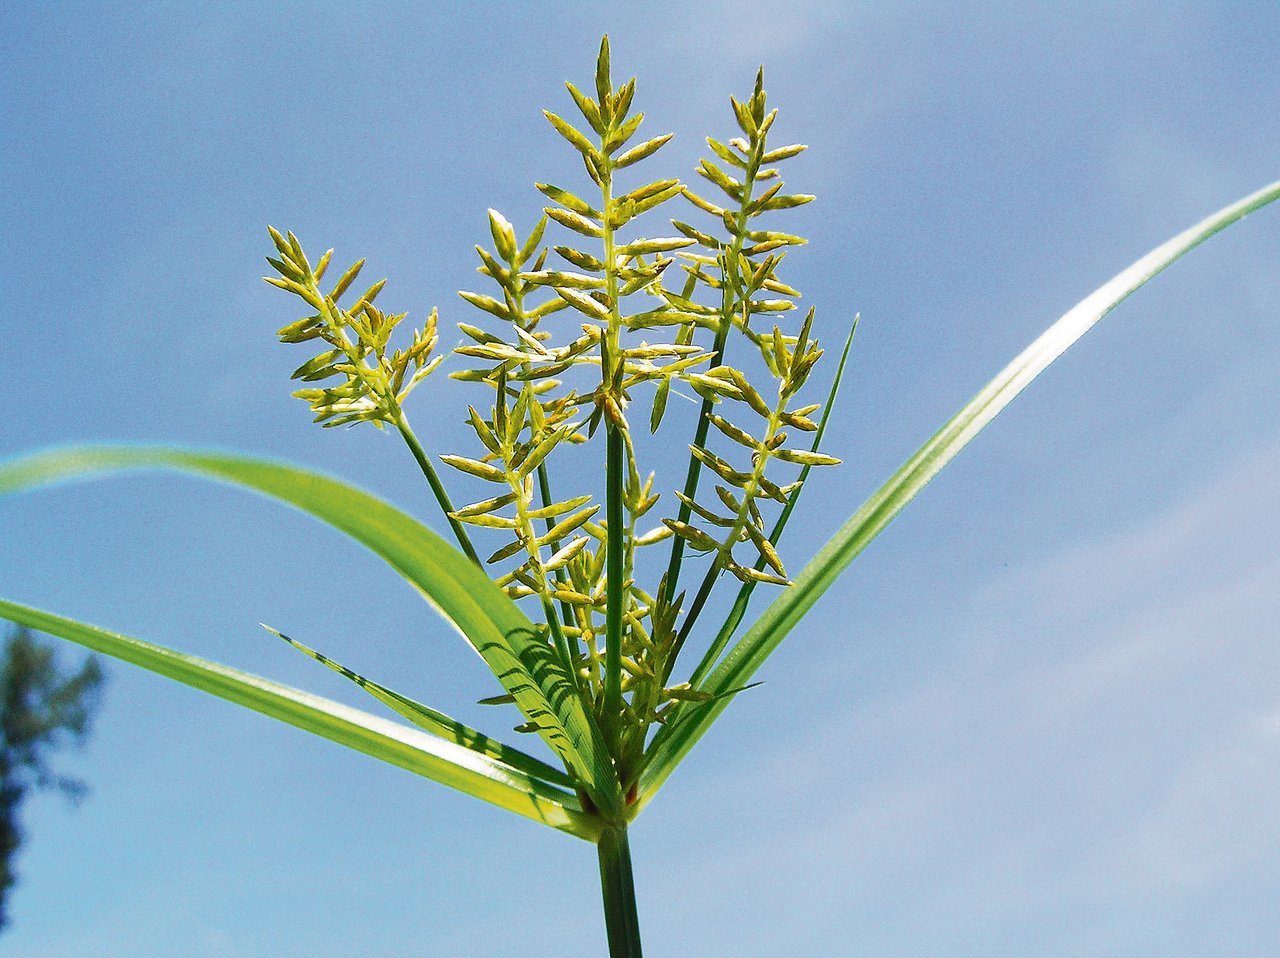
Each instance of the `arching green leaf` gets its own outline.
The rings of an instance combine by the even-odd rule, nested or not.
[[[1268,186],[1214,214],[1148,253],[1068,311],[965,405],[892,476],[847,521],[753,625],[700,687],[714,695],[744,685],[840,574],[940,470],[1049,365],[1124,299],[1190,250],[1243,217],[1280,197],[1279,181]],[[686,717],[655,745],[642,780],[641,804],[651,797],[731,700],[727,696],[686,712]]]
[[[128,470],[155,469],[187,472],[243,486],[287,503],[336,527],[380,556],[407,580],[468,640],[553,750],[559,754],[602,810],[616,810],[621,803],[607,750],[594,723],[585,710],[572,679],[548,645],[538,637],[530,620],[481,570],[420,522],[380,499],[339,480],[287,464],[227,452],[144,446],[87,446],[56,449],[0,463],[0,495],[61,481]]]
[[[593,818],[583,813],[575,795],[492,758],[462,746],[261,677],[34,608],[0,599],[0,617],[112,656],[277,719],[588,841],[594,841],[599,831]]]
[[[488,756],[545,781],[570,789],[574,788],[574,783],[563,771],[556,769],[525,753],[493,739],[440,712],[373,681],[283,633],[264,625],[263,628],[301,652],[351,681],[370,695],[427,732]]]

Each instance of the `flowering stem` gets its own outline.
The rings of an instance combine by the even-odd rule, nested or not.
[[[743,239],[749,218],[748,212],[763,152],[764,138],[760,137],[753,142],[743,179],[742,198],[734,219],[735,227],[730,245],[722,254],[722,299],[720,316],[712,351],[711,368],[723,364],[727,337],[741,303],[741,279],[738,274],[738,259],[743,248]],[[668,602],[676,596],[685,545],[683,537],[674,536],[668,568],[665,578],[665,598]],[[708,396],[703,396],[692,445],[705,448],[713,400]],[[696,497],[702,461],[691,455],[683,493],[688,501]],[[677,518],[682,524],[689,521],[692,511],[686,500],[681,504]],[[668,675],[674,665],[675,654],[669,657]]]
[[[785,410],[786,398],[781,396],[771,414],[765,436],[755,450],[753,472],[742,493],[742,503],[734,523],[708,569],[680,630],[669,657],[664,682],[668,678],[672,667],[707,599],[719,575],[731,559],[732,550],[750,517],[750,509],[771,454],[771,441],[782,425],[780,417]]]
[[[606,431],[606,523],[607,527],[605,663],[603,712],[606,736],[616,745],[622,711],[621,672],[624,606],[627,598],[624,586],[626,539],[623,517],[624,427],[620,420],[623,397],[620,393],[621,369],[621,319],[613,221],[614,205],[611,161],[602,141],[602,162],[601,177],[604,256],[606,291],[610,314],[602,352],[602,397],[606,405],[602,412]]]
[[[439,477],[403,413],[397,410],[398,414],[393,423],[406,443],[427,480],[462,550],[471,561],[483,569],[483,564],[478,556],[462,523],[453,517],[454,507]]]
[[[623,436],[620,427],[610,422],[607,427],[607,458],[606,467],[608,487],[606,509],[608,530],[606,564],[607,601],[606,616],[605,683],[604,688],[606,721],[611,729],[621,713],[621,664],[624,594],[624,525],[622,513]]]

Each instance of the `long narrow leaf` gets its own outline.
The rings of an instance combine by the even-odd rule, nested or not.
[[[339,480],[286,464],[231,453],[142,446],[95,446],[55,449],[0,464],[0,495],[64,480],[126,470],[164,469],[188,472],[244,486],[294,506],[336,527],[381,556],[449,620],[477,651],[552,749],[571,767],[596,804],[606,811],[617,811],[620,801],[607,749],[576,692],[573,681],[523,612],[477,567],[417,520],[375,497]]]
[[[506,764],[472,750],[346,706],[209,661],[0,598],[0,617],[112,656],[277,719],[586,840],[594,841],[599,831],[593,819],[583,813],[576,796]]]
[[[753,625],[704,683],[703,689],[714,694],[744,684],[844,570],[934,476],[1045,368],[1130,294],[1200,243],[1280,196],[1278,181],[1223,209],[1150,252],[1068,311],[955,415],[878,490],[854,514]],[[726,697],[693,711],[655,747],[641,781],[641,804],[652,796],[728,704]]]
[[[549,782],[572,789],[575,784],[564,772],[542,762],[536,758],[493,739],[440,712],[373,681],[283,633],[264,625],[264,629],[283,640],[294,648],[351,681],[370,695],[427,732],[483,754]]]

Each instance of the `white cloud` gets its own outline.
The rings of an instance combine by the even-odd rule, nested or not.
[[[685,28],[675,32],[673,39],[689,52],[705,57],[711,50],[718,60],[730,59],[737,64],[755,64],[804,49],[812,38],[816,27],[835,18],[840,11],[840,5],[829,1],[809,4],[740,3],[733,0],[719,0],[701,8],[702,28],[693,30]]]

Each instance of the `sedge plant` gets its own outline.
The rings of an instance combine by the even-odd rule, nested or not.
[[[781,170],[805,146],[777,142],[761,74],[746,98],[731,98],[730,137],[711,139],[693,183],[655,170],[670,134],[640,137],[634,78],[615,87],[606,37],[588,91],[567,83],[574,118],[545,113],[582,169],[573,188],[538,182],[546,212],[526,235],[490,209],[491,248],[477,247],[481,283],[460,295],[470,309],[452,357],[461,415],[475,435],[470,449],[427,450],[412,427],[405,404],[413,389],[443,363],[436,310],[406,336],[406,314],[383,311],[383,281],[359,285],[363,259],[338,274],[330,251],[313,260],[293,233],[273,230],[270,283],[292,296],[304,315],[278,331],[282,342],[310,352],[294,374],[317,423],[397,432],[430,488],[445,533],[343,481],[283,463],[229,452],[134,446],[58,448],[0,464],[0,495],[78,477],[141,469],[178,470],[238,485],[296,507],[341,530],[385,560],[473,647],[498,681],[482,701],[518,712],[519,746],[491,737],[351,670],[284,632],[272,633],[350,680],[397,715],[394,721],[183,653],[2,599],[0,616],[109,654],[327,738],[596,845],[610,955],[642,954],[627,827],[835,579],[937,473],[1032,380],[1123,299],[1194,246],[1280,196],[1279,182],[1226,207],[1147,254],[1069,310],[949,420],[794,575],[782,558],[781,537],[811,469],[838,464],[821,447],[857,321],[848,316],[828,388],[813,401],[814,371],[823,355],[815,334],[815,313],[786,280],[787,261],[806,241],[787,229],[787,211],[815,198],[784,191]],[[645,462],[656,435],[690,453],[683,472],[661,481]],[[757,588],[773,590],[772,602],[744,628],[749,601]],[[727,587],[727,614],[713,623],[708,601],[716,587]]]

